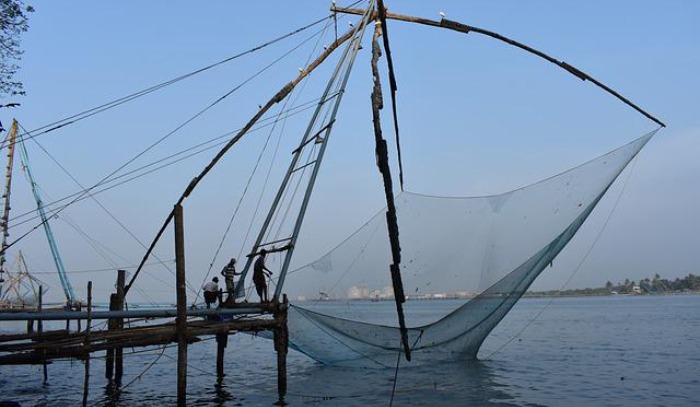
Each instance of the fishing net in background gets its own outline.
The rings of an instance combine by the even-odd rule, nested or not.
[[[494,196],[467,198],[446,198],[403,193],[396,199],[402,252],[401,269],[406,295],[415,298],[427,297],[440,293],[470,299],[462,306],[437,322],[410,329],[413,363],[424,363],[475,358],[479,348],[486,337],[544,269],[571,239],[616,178],[653,135],[655,131],[620,148],[568,171],[529,186]],[[391,262],[385,215],[382,210],[346,240],[319,259],[289,274],[284,290],[293,298],[358,299],[391,298],[392,292],[388,266]],[[322,363],[356,366],[394,366],[400,346],[399,328],[378,325],[323,314],[307,309],[300,305],[291,307],[289,325],[291,346]],[[410,325],[412,318],[409,308],[406,317]]]

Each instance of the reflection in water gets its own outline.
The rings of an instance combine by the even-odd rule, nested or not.
[[[492,366],[495,362],[476,362],[466,363],[446,363],[413,367],[402,364],[398,373],[396,389],[393,401],[395,405],[405,406],[418,405],[435,405],[516,406],[516,396],[506,392],[508,386],[498,382],[499,377]],[[338,406],[365,405],[374,405],[380,400],[390,401],[395,371],[391,369],[365,369],[312,365],[303,371],[297,372],[290,386],[289,400],[293,405],[297,401],[307,402],[314,401],[318,402],[329,401],[328,405]]]
[[[234,398],[231,393],[227,390],[226,385],[222,377],[218,377],[216,382],[214,385],[215,393],[214,402],[216,406],[221,406],[225,405],[227,401],[231,401],[235,399]]]

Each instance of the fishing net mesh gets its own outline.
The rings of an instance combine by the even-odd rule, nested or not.
[[[470,298],[463,306],[436,322],[410,329],[409,334],[414,363],[431,363],[447,360],[474,358],[482,342],[542,271],[571,239],[615,179],[652,136],[653,132],[624,146],[573,169],[529,186],[494,196],[467,198],[449,198],[403,193],[396,198],[402,254],[401,270],[406,294],[411,299],[443,297]],[[393,296],[388,268],[391,261],[384,211],[377,214],[352,235],[321,258],[289,274],[285,288],[292,298],[304,297],[337,300],[368,299],[389,299]],[[323,363],[359,366],[394,366],[400,347],[400,335],[397,328],[321,314],[307,309],[301,304],[291,308],[289,325],[291,346]],[[409,308],[406,315],[409,325],[412,319]]]

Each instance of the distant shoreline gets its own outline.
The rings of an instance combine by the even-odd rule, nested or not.
[[[543,292],[527,292],[521,297],[525,299],[552,298],[565,298],[588,297],[647,297],[670,296],[683,296],[700,295],[700,291],[667,292],[634,294],[632,293],[584,293],[572,291],[562,291],[557,293]],[[328,298],[320,299],[308,299],[298,300],[294,302],[331,302],[346,301],[369,302],[393,302],[395,298]],[[420,297],[407,297],[406,301],[434,301],[457,300],[471,300],[477,296],[444,295],[439,296],[429,297],[422,296]]]
[[[676,292],[645,293],[638,294],[628,293],[611,293],[599,294],[571,293],[563,291],[558,294],[552,294],[536,292],[526,292],[522,298],[537,298],[576,297],[634,297],[657,296],[667,296],[690,295],[700,295],[700,291]]]

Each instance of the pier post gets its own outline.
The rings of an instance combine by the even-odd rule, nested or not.
[[[106,350],[105,373],[105,378],[111,381],[114,379],[116,385],[120,386],[123,373],[123,348],[117,348]],[[110,311],[119,311],[124,309],[124,293],[126,270],[117,270],[117,280],[116,284],[117,292],[110,295]],[[123,319],[119,318],[113,318],[108,320],[108,330],[114,330],[123,328]],[[115,368],[116,361],[116,370]]]
[[[114,349],[106,349],[105,372],[105,378],[110,381],[114,380],[113,379],[114,373]],[[109,311],[115,311],[117,306],[116,293],[112,293],[110,296],[110,300]],[[108,319],[108,330],[112,330],[116,329],[116,319]]]
[[[182,407],[186,407],[187,369],[187,331],[186,308],[186,294],[185,265],[183,212],[181,204],[177,204],[174,209],[175,246],[176,262],[176,288],[177,306],[176,329],[178,341],[177,384],[177,398],[178,406]]]
[[[37,306],[37,310],[40,315],[43,309],[43,285],[39,285],[39,293]],[[43,324],[41,319],[37,319],[37,331],[39,335],[41,335],[43,330]]]
[[[43,384],[47,383],[48,379],[47,365],[46,360],[46,350],[43,350]],[[37,311],[41,314],[43,307],[43,285],[39,285],[39,295],[37,307]],[[37,330],[40,338],[43,332],[43,324],[41,319],[37,319]]]
[[[84,342],[85,356],[86,354],[85,363],[85,371],[82,406],[87,406],[89,387],[90,365],[91,354],[90,351],[90,335],[92,319],[92,281],[88,281],[87,293],[87,317],[86,330]]]
[[[216,366],[217,372],[217,377],[221,378],[225,376],[224,371],[224,362],[225,348],[227,347],[228,337],[228,331],[223,331],[216,334],[217,348],[217,362]]]
[[[274,338],[275,350],[277,354],[278,392],[278,400],[275,405],[283,406],[286,405],[285,399],[287,388],[286,359],[288,351],[288,328],[287,324],[288,316],[288,297],[283,293],[283,302],[277,304],[277,308],[275,313],[276,327],[274,331]]]
[[[116,306],[119,311],[123,311],[124,309],[125,286],[126,272],[125,270],[117,270],[117,279]],[[123,374],[123,348],[118,346],[115,350],[115,384],[120,387]],[[116,321],[116,329],[123,329],[124,325],[124,319],[119,317]]]

